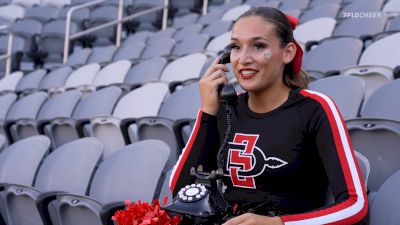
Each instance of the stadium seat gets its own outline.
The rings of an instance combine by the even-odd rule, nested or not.
[[[168,39],[172,38],[176,31],[176,29],[172,27],[169,27],[163,30],[160,30],[156,32],[155,32],[148,37],[147,42],[148,44],[152,44],[162,39]]]
[[[47,93],[43,92],[36,92],[19,99],[12,105],[8,111],[6,118],[5,131],[8,132],[8,137],[10,142],[14,142],[22,139],[28,136],[32,133],[28,130],[24,129],[24,125],[30,120],[36,120],[37,116],[40,109],[48,97]]]
[[[142,54],[141,59],[150,59],[156,57],[164,57],[169,56],[171,52],[177,41],[171,38],[165,38],[163,39],[159,39],[153,42],[149,43],[149,44],[144,50]]]
[[[128,72],[125,78],[124,83],[129,85],[130,86],[141,85],[139,84],[145,83],[149,81],[155,81],[159,80],[163,70],[167,64],[167,60],[164,58],[160,57],[156,57],[148,60],[144,60],[139,63],[134,65]]]
[[[121,61],[114,62],[109,64],[101,69],[96,75],[92,84],[96,87],[109,86],[109,85],[118,84],[122,84],[125,78],[125,77],[131,66],[131,62],[130,62],[126,60],[119,60]]]
[[[373,36],[384,31],[387,20],[386,14],[381,14],[380,18],[373,18],[368,17],[360,19],[356,17],[354,18],[348,18],[343,20],[335,29],[332,36],[350,36],[360,38],[364,40],[370,39]]]
[[[400,121],[400,103],[399,98],[398,91],[400,87],[400,80],[395,80],[390,82],[376,90],[365,103],[363,108],[361,112],[361,116],[365,118],[379,118],[391,120]]]
[[[70,74],[65,82],[65,88],[76,88],[82,86],[91,86],[96,75],[100,70],[100,65],[97,63],[92,63],[81,67],[75,70]]]
[[[169,57],[167,57],[173,59],[178,57],[182,57],[186,55],[204,52],[204,51],[209,39],[209,36],[205,34],[199,34],[189,35],[189,33],[186,37],[176,44]]]
[[[197,23],[205,25],[213,24],[214,23],[220,21],[221,18],[224,12],[222,9],[221,10],[217,10],[210,12],[209,11],[206,15],[200,16],[197,22]],[[232,1],[230,2],[234,2],[236,1]]]
[[[183,40],[189,36],[195,35],[200,33],[203,28],[203,25],[201,24],[196,24],[198,23],[190,25],[189,25],[182,28],[178,30],[174,33],[173,38],[178,42]]]
[[[234,21],[236,21],[239,16],[243,13],[251,8],[251,6],[247,5],[239,5],[241,6],[237,6],[226,11],[222,16],[221,20]]]
[[[120,124],[122,119],[133,119],[146,116],[156,116],[165,97],[169,92],[167,84],[162,82],[152,82],[144,85],[129,92],[120,99],[113,110],[112,114],[106,115],[100,115],[91,119],[91,132],[92,136],[101,139],[105,146],[105,154],[108,155],[125,145],[126,141],[121,130]],[[132,132],[135,132],[134,127]]]
[[[63,144],[81,138],[79,137],[89,136],[90,126],[88,129],[87,125],[90,121],[90,119],[98,116],[105,115],[111,115],[112,111],[122,92],[120,88],[113,86],[111,86],[97,91],[87,96],[82,98],[76,106],[72,114],[72,118],[56,118],[50,121],[48,125],[49,132],[45,136],[49,136],[52,141],[52,145],[55,149]]]
[[[360,167],[361,172],[363,177],[364,183],[366,188],[368,188],[368,178],[371,170],[369,160],[363,155],[359,152],[358,151],[354,151],[356,158]]]
[[[318,46],[305,53],[303,60],[303,66],[307,71],[311,70],[329,74],[330,73],[335,73],[339,74],[341,70],[351,66],[357,65],[358,60],[363,48],[363,43],[360,39],[356,38],[348,37],[343,37],[341,38],[332,38],[326,39],[320,42]]]
[[[42,218],[39,211],[43,202],[49,200],[58,193],[63,192],[68,192],[82,195],[86,194],[93,173],[102,155],[103,150],[103,146],[101,142],[93,138],[85,138],[63,145],[48,155],[44,160],[37,173],[33,186],[30,184],[7,184],[4,191],[8,224],[29,225],[33,224],[38,225],[43,224]],[[52,206],[50,203],[50,210]]]
[[[178,81],[184,81],[190,79],[195,79],[200,77],[200,73],[203,66],[206,61],[206,56],[201,53],[196,53],[188,55],[179,58],[173,61],[166,66],[160,78],[161,81],[171,82]]]
[[[42,160],[48,153],[50,144],[50,140],[45,136],[35,136],[20,141],[13,144],[3,150],[0,155],[0,194],[0,213],[3,220],[7,220],[6,206],[7,207],[5,195],[5,190],[8,184],[14,184],[30,186],[32,185],[35,179],[37,170],[41,164]]]
[[[279,7],[280,10],[290,10],[292,9],[303,10],[307,8],[309,8],[308,7],[310,0],[298,0],[294,1],[288,0],[281,0],[281,5]]]
[[[341,5],[343,1],[344,0],[312,0],[309,5],[310,8],[321,5],[321,4],[332,3],[338,4]]]
[[[280,1],[276,1],[272,0],[268,1],[262,0],[248,0],[244,2],[244,4],[249,5],[253,7],[267,7],[278,8],[280,4]]]
[[[39,85],[39,89],[42,90],[48,90],[62,88],[64,87],[64,84],[68,77],[71,73],[72,72],[72,68],[68,66],[64,66],[50,71],[41,81]]]
[[[349,76],[344,76],[341,75],[329,77],[315,81],[310,84],[310,89],[316,91],[320,92],[330,97],[336,104],[343,117],[344,120],[352,119],[358,117],[359,111],[364,98],[365,88],[365,83],[363,79],[357,77]]]
[[[185,27],[189,25],[195,24],[199,17],[200,16],[196,13],[189,13],[185,15],[180,17],[176,17],[173,19],[172,26],[177,29],[179,29]]]
[[[319,41],[323,39],[328,38],[331,36],[336,24],[336,20],[332,18],[328,17],[322,17],[311,20],[309,20],[297,26],[293,33],[294,37],[301,47],[305,50],[305,46],[307,42],[312,41]]]
[[[394,174],[385,180],[385,181],[379,190],[372,205],[370,212],[370,225],[379,225],[383,224],[388,225],[396,225],[400,223],[400,216],[397,209],[400,207],[400,196],[398,193],[400,186],[400,173],[399,171]]]
[[[124,205],[126,199],[137,202],[139,200],[150,203],[156,198],[164,180],[165,174],[165,166],[169,156],[169,150],[168,146],[161,142],[156,140],[149,140],[135,143],[124,147],[108,157],[100,164],[93,178],[88,196],[69,194],[59,194],[57,198],[57,211],[62,225],[69,225],[84,224],[89,225],[106,224],[110,222],[113,211],[106,211],[106,209],[113,209],[118,205],[120,210]],[[71,204],[72,201],[77,204]]]
[[[335,19],[340,8],[340,5],[335,3],[327,3],[319,5],[309,9],[302,14],[300,18],[300,24],[301,24],[308,21],[323,17],[327,17],[330,18]]]
[[[219,35],[211,40],[210,41],[207,46],[206,49],[206,53],[212,55],[212,56],[216,56],[218,52],[222,51],[231,41],[231,32],[229,31]]]
[[[356,150],[362,154],[369,160],[371,168],[368,180],[368,189],[370,192],[374,192],[378,191],[384,181],[390,176],[400,169],[400,153],[397,146],[400,144],[400,123],[396,121],[381,119],[367,119],[360,118],[358,119],[348,120],[346,124],[348,128],[352,144],[355,150]]]
[[[24,17],[27,18],[33,19],[42,22],[40,23],[45,23],[50,20],[57,18],[59,13],[59,8],[51,5],[44,5],[36,4],[38,5],[34,5],[28,8],[27,9]]]
[[[400,15],[398,16],[397,16],[389,20],[387,25],[385,31],[393,32],[400,31]]]
[[[205,34],[209,36],[211,39],[226,32],[229,32],[232,26],[232,21],[215,21],[217,22],[207,25],[201,32],[201,34]]]
[[[28,94],[38,90],[40,82],[47,73],[47,71],[43,69],[38,69],[26,75],[18,82],[18,83],[15,89],[15,92],[24,94]]]
[[[146,45],[144,42],[129,42],[129,45],[127,42],[123,42],[125,43],[117,49],[112,59],[114,61],[124,60],[128,60],[134,62],[141,58],[140,57]]]
[[[400,2],[395,0],[388,0],[390,1],[386,1],[385,5],[383,7],[382,12],[383,12],[390,15],[392,14],[397,15],[400,13]]]
[[[118,48],[114,45],[111,45],[107,46],[97,46],[92,48],[92,51],[87,61],[87,63],[97,63],[101,65],[104,65],[112,61],[112,59],[117,49]]]
[[[189,124],[189,121],[195,118],[200,107],[200,98],[198,86],[198,83],[193,83],[182,88],[176,91],[166,99],[160,108],[160,110],[157,116],[139,118],[136,120],[137,132],[137,136],[138,140],[154,139],[161,140],[168,144],[171,150],[171,156],[168,164],[168,168],[172,168],[175,164],[181,152],[181,150],[184,146],[184,141],[181,133],[184,126]],[[189,102],[192,104],[187,104]],[[176,110],[178,108],[181,110]]]
[[[87,28],[92,28],[99,25],[115,20],[118,18],[118,7],[113,5],[100,5],[91,11],[90,17],[89,20],[89,27]],[[116,28],[115,26],[112,26],[105,28],[95,31],[89,35],[95,38],[93,45],[103,45],[101,46],[108,45],[113,44],[113,43],[115,39],[116,32]]]

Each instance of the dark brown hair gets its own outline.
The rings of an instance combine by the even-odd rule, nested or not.
[[[252,16],[258,16],[262,18],[267,22],[272,23],[275,27],[275,31],[276,35],[280,41],[280,47],[282,48],[286,47],[289,43],[294,41],[293,34],[293,30],[291,25],[285,14],[278,10],[274,8],[266,7],[257,7],[249,10],[242,14],[237,20],[239,20],[242,18]],[[293,88],[308,88],[308,76],[303,69],[297,74],[294,73],[293,66],[293,61],[287,64],[286,63],[283,73],[283,81],[288,87]]]

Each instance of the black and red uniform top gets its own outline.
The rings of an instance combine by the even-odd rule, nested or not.
[[[232,123],[233,131],[230,136],[228,147],[223,155],[225,177],[222,181],[226,187],[224,195],[231,204],[236,204],[240,207],[257,209],[254,213],[268,215],[269,207],[282,213],[281,218],[284,223],[296,225],[327,224],[352,224],[360,220],[366,215],[368,208],[367,197],[362,177],[352,148],[347,130],[339,111],[332,100],[328,97],[317,92],[303,89],[291,90],[287,101],[277,108],[269,112],[260,114],[251,111],[248,107],[248,93],[238,95],[238,102],[232,109]],[[205,172],[217,169],[217,153],[226,131],[226,122],[225,109],[221,105],[221,109],[217,116],[210,115],[200,110],[190,138],[173,170],[170,181],[170,188],[174,195],[184,186],[195,181],[190,176],[190,168],[202,164]],[[328,192],[333,194],[336,203],[329,205],[324,202]]]

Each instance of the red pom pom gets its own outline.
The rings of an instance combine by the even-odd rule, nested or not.
[[[119,210],[112,216],[112,220],[117,222],[118,225],[149,225],[147,224],[154,225],[177,225],[181,222],[181,218],[179,216],[175,216],[171,218],[165,211],[160,209],[160,204],[158,200],[159,199],[155,199],[151,205],[146,202],[141,202],[140,200],[136,203],[128,200],[124,201],[126,208],[125,210]],[[168,199],[164,199],[164,203],[165,205]]]

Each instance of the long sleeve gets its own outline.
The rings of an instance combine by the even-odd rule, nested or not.
[[[357,163],[347,130],[342,118],[333,101],[326,96],[319,93],[307,90],[303,90],[299,93],[314,100],[320,105],[313,114],[310,126],[315,136],[315,143],[329,182],[329,187],[335,198],[335,204],[309,212],[298,214],[282,216],[281,218],[286,225],[292,225],[335,224],[353,224],[364,218],[367,212],[368,208],[367,196],[359,167]]]
[[[193,167],[197,168],[198,165],[203,165],[204,171],[208,171],[216,169],[216,158],[219,142],[219,137],[217,125],[217,116],[213,116],[203,112],[202,110],[199,110],[195,124],[188,141],[173,169],[170,179],[170,189],[174,196],[184,186],[195,181],[190,176],[190,169]]]

